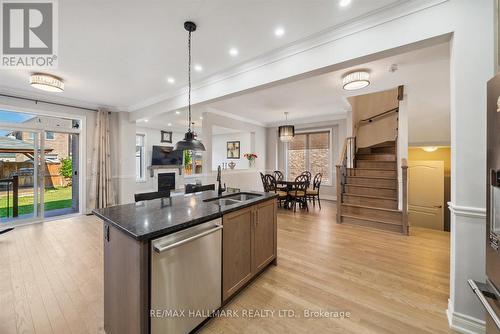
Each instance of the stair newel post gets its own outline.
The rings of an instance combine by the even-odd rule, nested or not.
[[[336,178],[337,182],[336,186],[337,190],[337,202],[336,200],[337,206],[337,223],[341,223],[341,212],[342,192],[342,166],[340,165],[336,165]]]
[[[407,174],[408,170],[407,160],[406,159],[402,159],[401,167],[402,171],[402,233],[405,235],[409,235],[408,214],[408,182],[407,178],[408,178]]]

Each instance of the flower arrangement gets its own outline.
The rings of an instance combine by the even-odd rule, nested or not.
[[[244,156],[247,160],[251,161],[256,159],[258,156],[254,153],[245,153]]]

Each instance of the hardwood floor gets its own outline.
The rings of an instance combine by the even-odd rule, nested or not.
[[[449,233],[413,228],[411,237],[354,226],[335,224],[335,204],[323,200],[321,212],[317,207],[305,213],[280,210],[278,220],[278,266],[272,266],[226,306],[225,310],[237,312],[238,317],[222,317],[211,320],[200,333],[450,333],[445,314],[449,289]],[[0,237],[0,333],[103,333],[102,252],[102,228],[98,218],[83,216],[19,228]],[[351,313],[349,318],[304,318],[304,310]],[[253,317],[243,310],[261,311],[261,317]],[[294,313],[294,317],[286,317],[286,310]]]

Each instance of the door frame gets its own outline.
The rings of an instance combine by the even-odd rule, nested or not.
[[[56,127],[31,125],[33,126],[21,126],[22,123],[18,123],[0,122],[0,127],[10,130],[19,131],[33,131],[41,134],[45,131],[49,131],[61,133],[79,134],[79,140],[79,209],[77,213],[46,218],[44,216],[44,209],[42,205],[40,217],[29,218],[25,220],[18,220],[14,222],[6,223],[1,226],[8,227],[13,227],[58,219],[78,215],[85,214],[87,211],[86,191],[87,187],[86,180],[87,171],[86,166],[86,143],[86,135],[87,127],[85,115],[57,112],[42,111],[35,109],[21,107],[17,107],[0,103],[0,109],[12,112],[34,114],[32,115],[78,120],[80,125],[79,129],[63,129]],[[41,195],[41,200],[43,200],[43,191]],[[44,158],[43,151],[41,158]],[[40,140],[44,140],[43,135]]]

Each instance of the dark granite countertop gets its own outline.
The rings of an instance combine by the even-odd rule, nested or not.
[[[206,191],[206,192],[173,196],[169,198],[157,199],[93,210],[94,214],[137,240],[148,240],[168,234],[218,218],[224,214],[274,198],[277,194],[251,191],[246,193],[258,194],[262,196],[251,199],[230,205],[225,205],[219,206],[219,201],[204,202],[204,200],[217,197],[217,192],[213,191]],[[221,196],[231,196],[236,194],[225,193]]]

